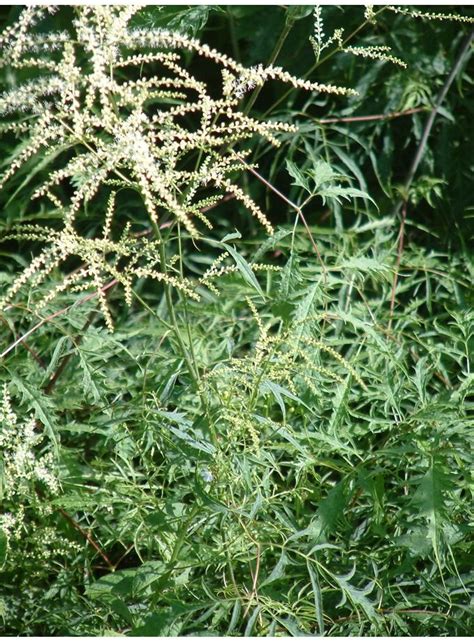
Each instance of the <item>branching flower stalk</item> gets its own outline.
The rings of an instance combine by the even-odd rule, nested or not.
[[[7,186],[29,162],[45,154],[57,160],[31,195],[32,201],[63,220],[62,231],[48,226],[21,226],[6,237],[43,242],[47,245],[3,295],[0,308],[7,306],[29,284],[38,287],[73,257],[80,257],[87,267],[64,277],[61,283],[42,296],[36,304],[40,310],[62,292],[95,289],[106,326],[113,329],[113,318],[102,290],[110,275],[124,287],[126,303],[130,305],[132,285],[137,278],[152,278],[197,299],[189,279],[174,277],[165,266],[158,238],[152,242],[135,238],[128,219],[121,216],[126,193],[140,198],[146,223],[156,230],[163,220],[176,220],[191,238],[199,238],[201,224],[212,229],[212,222],[203,211],[226,193],[232,193],[271,235],[273,228],[265,214],[234,180],[241,168],[230,151],[232,146],[258,135],[278,147],[278,134],[297,130],[289,123],[256,120],[238,108],[244,93],[262,86],[268,80],[279,80],[302,90],[349,95],[355,93],[350,89],[302,80],[273,65],[247,68],[193,38],[161,29],[138,28],[133,24],[140,7],[102,6],[77,6],[70,32],[39,32],[40,23],[51,11],[44,7],[27,7],[16,24],[0,35],[0,64],[15,73],[26,68],[35,73],[33,78],[0,95],[0,111],[6,119],[2,129],[24,140],[0,181],[0,186]],[[210,95],[207,85],[193,76],[184,66],[180,54],[183,49],[221,68],[221,96]],[[81,231],[89,207],[106,210],[93,238]]]

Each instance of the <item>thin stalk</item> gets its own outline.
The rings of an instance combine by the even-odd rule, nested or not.
[[[390,307],[388,328],[389,332],[391,329],[395,304],[395,298],[398,281],[400,265],[404,247],[405,232],[405,228],[407,213],[407,202],[404,200],[402,211],[399,233],[396,262],[392,286],[391,292]]]
[[[189,350],[180,331],[179,326],[171,293],[171,288],[168,283],[164,283],[164,287],[166,304],[170,319],[172,328],[177,340],[182,354],[193,382],[194,386],[203,406],[205,413],[209,418],[208,426],[211,439],[214,446],[218,445],[218,437],[211,419],[207,400],[202,389],[199,370],[197,366],[193,349],[191,336],[189,333]],[[159,243],[160,263],[163,274],[167,274],[166,263],[166,257],[163,239],[158,225],[152,221],[152,225],[155,236]],[[186,323],[189,332],[189,322]]]
[[[174,332],[192,379],[195,386],[196,390],[200,390],[199,377],[199,373],[195,370],[194,364],[190,358],[187,348],[180,331],[174,306],[171,294],[171,288],[168,283],[164,283],[164,289],[167,308],[168,312]],[[152,225],[156,238],[159,242],[159,248],[161,269],[163,274],[167,274],[165,249],[162,236],[159,228],[156,222],[152,221]]]
[[[194,505],[189,516],[184,523],[180,533],[175,543],[169,564],[175,567],[179,553],[186,539],[189,530],[189,526],[193,519],[200,509],[200,506]]]
[[[156,318],[170,331],[174,330],[173,326],[166,321],[157,314],[146,302],[140,295],[135,292],[137,291],[132,290],[133,295],[146,310],[152,314]]]
[[[310,241],[322,267],[324,279],[326,276],[327,271],[316,243],[304,215],[303,216],[302,208],[308,203],[311,198],[308,198],[300,207],[281,192],[249,165],[237,154],[233,153],[242,164],[269,189],[275,193],[282,200],[296,211],[298,216],[301,220],[309,237]]]
[[[96,551],[100,555],[107,565],[108,569],[112,572],[115,571],[116,567],[109,558],[105,552],[95,540],[90,533],[81,527],[77,521],[72,517],[63,509],[59,507],[58,511],[71,525],[75,529],[79,532]]]
[[[456,77],[459,72],[464,61],[469,56],[471,44],[474,38],[474,28],[466,37],[453,65],[451,71],[447,77],[425,124],[420,142],[415,155],[408,171],[402,192],[402,197],[395,206],[394,211],[396,217],[402,208],[402,213],[400,225],[396,264],[391,293],[390,310],[388,329],[390,330],[392,324],[399,270],[404,247],[404,239],[409,193],[410,189],[419,166],[424,155],[429,137],[438,111]]]
[[[38,353],[31,347],[29,345],[25,340],[22,340],[23,347],[28,351],[41,368],[45,370],[47,369],[47,365]],[[2,317],[0,320],[8,329],[13,331],[8,322]]]
[[[199,370],[195,353],[194,348],[192,337],[191,335],[187,301],[183,295],[183,305],[186,328],[188,338],[189,348],[194,365],[195,370],[197,374],[199,382],[200,384],[200,379]],[[178,223],[178,241],[180,261],[180,274],[182,278],[184,278],[183,265],[183,255],[182,246],[181,227]]]
[[[408,197],[408,193],[420,163],[425,153],[427,142],[439,109],[458,73],[465,59],[470,54],[470,47],[474,37],[474,28],[466,37],[453,65],[451,71],[447,77],[426,122],[419,145],[408,172],[403,188],[403,198],[396,204],[395,213],[397,215],[404,202]]]
[[[360,116],[346,117],[322,119],[315,119],[318,124],[348,123],[359,122],[365,122],[385,120],[389,120],[414,114],[427,111],[428,107],[419,107],[397,112],[392,112],[385,114],[380,114]]]
[[[308,78],[315,69],[331,58],[334,55],[340,51],[339,46],[323,58],[315,62],[304,75],[303,78]],[[263,115],[264,120],[270,113],[294,91],[298,93],[298,89],[292,88],[289,89],[278,99],[273,104]],[[342,46],[346,45],[355,35],[367,25],[370,21],[366,20],[352,32],[346,38],[342,43]],[[374,13],[375,18],[387,8],[383,7]]]
[[[284,27],[274,48],[267,63],[267,66],[272,66],[275,62],[293,26],[294,22],[295,21],[291,20],[286,22]],[[250,97],[248,102],[245,107],[244,112],[247,115],[250,111],[258,97],[262,89],[262,86],[257,86],[254,90]]]
[[[233,16],[231,8],[227,6],[227,13],[229,24],[229,30],[232,49],[233,56],[236,61],[240,63],[241,59],[239,47],[238,42],[236,35],[235,24],[234,16]]]

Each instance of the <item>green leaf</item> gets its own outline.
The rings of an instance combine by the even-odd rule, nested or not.
[[[143,624],[135,628],[132,632],[132,636],[146,636],[159,637],[168,636],[170,625],[175,617],[175,615],[170,608],[164,608],[161,612],[152,614],[147,616]]]
[[[273,250],[279,246],[280,241],[292,234],[292,230],[284,229],[279,229],[271,236],[264,241],[259,247],[254,254],[252,259],[252,263],[260,262],[260,260],[268,251]],[[226,236],[222,241],[223,242],[230,239]]]
[[[168,425],[166,429],[167,429],[179,439],[185,441],[187,444],[196,449],[211,455],[215,453],[215,447],[211,444],[196,436],[193,431],[192,424],[183,414],[176,411],[172,412],[156,409],[155,413],[171,422],[177,423],[180,427],[175,427],[172,425]]]
[[[178,14],[170,20],[166,22],[166,28],[170,30],[174,30],[185,35],[196,37],[205,26],[208,20],[210,11],[214,10],[214,7],[207,5],[199,5],[180,10]]]
[[[318,510],[315,518],[311,525],[313,531],[314,539],[317,540],[328,535],[335,534],[339,522],[342,518],[347,505],[350,494],[348,491],[348,485],[346,481],[342,480],[329,491],[327,495],[319,504]]]
[[[252,634],[259,612],[260,614],[261,607],[262,606],[258,605],[253,609],[252,613],[249,618],[244,632],[244,637],[254,636]]]
[[[258,586],[263,587],[284,577],[285,573],[285,569],[289,562],[288,556],[284,550],[283,550],[277,563],[268,577],[261,582]]]
[[[294,180],[293,185],[301,187],[310,193],[311,191],[309,180],[305,177],[302,171],[290,160],[286,160],[286,164],[287,170],[290,175]]]
[[[336,172],[330,164],[323,160],[319,159],[313,161],[313,166],[305,171],[311,178],[314,184],[313,193],[317,193],[324,183],[332,182],[337,179],[345,178],[345,176]]]
[[[351,187],[342,187],[338,185],[332,185],[318,189],[316,193],[323,199],[324,205],[328,199],[332,199],[341,204],[341,198],[349,201],[353,198],[361,198],[369,200],[375,205],[376,205],[375,201],[365,192],[359,189]]]
[[[426,557],[432,550],[431,542],[426,535],[426,529],[422,528],[417,528],[410,533],[395,538],[393,543],[406,547],[411,555],[415,556]]]
[[[94,494],[90,495],[85,493],[79,493],[75,494],[68,494],[62,495],[52,500],[52,504],[61,508],[74,511],[78,510],[87,511],[92,511],[102,504],[105,504],[105,498],[102,502],[99,497]]]
[[[366,272],[372,275],[379,275],[386,276],[390,275],[392,270],[389,266],[382,263],[378,260],[363,256],[359,256],[357,257],[352,257],[340,263],[339,267],[342,269],[348,269],[360,272]]]
[[[424,519],[427,525],[426,536],[432,547],[438,566],[441,567],[441,548],[444,538],[444,531],[446,526],[449,525],[448,512],[445,496],[453,489],[453,485],[450,476],[445,472],[437,459],[433,457],[431,464],[428,470],[421,480],[410,503],[410,507],[414,508],[416,516]]]
[[[308,571],[310,578],[313,591],[315,607],[315,613],[319,628],[319,634],[324,637],[324,628],[323,607],[322,594],[319,581],[318,572],[313,566],[309,559],[306,562]]]
[[[380,617],[376,611],[374,605],[367,597],[373,590],[375,586],[375,582],[373,581],[369,582],[365,588],[360,589],[351,584],[350,581],[354,576],[356,568],[354,564],[353,569],[345,575],[334,575],[333,577],[339,586],[343,593],[342,599],[338,607],[343,606],[348,598],[355,606],[360,606],[368,618],[372,621],[376,622]]]
[[[311,5],[307,6],[303,5],[291,5],[287,7],[286,19],[286,23],[289,25],[296,21],[304,18],[311,14],[313,10],[313,6]]]
[[[298,341],[302,338],[305,327],[305,322],[312,312],[313,306],[318,301],[317,294],[321,295],[321,286],[320,282],[316,282],[306,290],[306,294],[294,311],[294,323],[297,328],[294,333],[294,334]]]
[[[125,620],[129,625],[133,625],[134,621],[134,617],[128,607],[121,599],[117,598],[110,599],[109,605],[113,611]]]
[[[105,600],[112,598],[113,589],[122,582],[127,575],[133,574],[133,570],[122,570],[114,573],[110,573],[95,581],[86,587],[86,594],[90,599]]]
[[[283,421],[286,422],[286,410],[285,405],[283,400],[283,396],[284,396],[299,403],[303,402],[300,399],[287,389],[276,383],[267,379],[262,382],[260,386],[260,390],[264,395],[269,392],[274,396],[282,412],[283,417]]]
[[[265,295],[259,284],[257,279],[249,263],[231,246],[226,243],[222,242],[222,244],[229,253],[234,259],[236,263],[238,269],[247,283],[253,287],[262,298],[265,301]]]
[[[50,439],[57,453],[58,442],[53,421],[53,404],[50,398],[46,396],[41,392],[36,385],[33,385],[12,373],[11,379],[17,387],[23,398],[34,411],[39,420],[43,423]]]
[[[242,237],[241,233],[237,230],[237,231],[230,233],[227,234],[222,238],[221,243],[229,242],[230,241],[235,240],[243,238]]]

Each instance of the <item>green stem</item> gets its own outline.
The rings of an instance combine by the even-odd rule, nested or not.
[[[168,283],[164,283],[164,287],[166,304],[171,323],[172,329],[175,335],[196,391],[201,401],[205,413],[208,418],[208,425],[210,437],[214,446],[218,447],[218,437],[210,415],[209,407],[204,393],[202,389],[199,370],[197,366],[189,326],[189,322],[186,323],[188,333],[189,349],[188,349],[180,331],[171,292],[171,287]],[[163,239],[158,225],[152,220],[152,227],[159,246],[160,260],[161,269],[163,274],[167,273],[165,248]]]
[[[337,47],[323,58],[315,62],[303,76],[305,79],[309,77],[313,71],[341,50]],[[297,93],[300,90],[291,87],[263,114],[262,118],[266,119],[271,112],[293,92]],[[370,22],[366,20],[348,35],[346,39],[342,42],[342,46],[346,45],[353,37]],[[388,7],[383,7],[374,13],[376,17]]]
[[[183,525],[174,546],[172,554],[169,563],[170,565],[175,566],[177,561],[178,556],[185,541],[189,530],[189,527],[194,517],[200,510],[200,506],[195,505],[191,511],[191,513]]]
[[[171,287],[168,283],[164,283],[165,298],[168,312],[174,332],[191,377],[195,386],[196,390],[200,391],[199,376],[189,355],[188,350],[182,337],[179,327],[171,293]],[[159,228],[156,222],[152,221],[153,230],[156,238],[159,242],[159,248],[161,269],[163,274],[167,274],[165,249],[162,236]]]
[[[287,21],[272,52],[266,66],[270,66],[274,64],[282,48],[284,43],[290,32],[293,26],[294,22],[293,20],[287,20]],[[245,107],[244,112],[247,116],[250,111],[258,97],[262,89],[262,86],[257,86],[254,90],[250,97],[249,101]]]
[[[193,342],[191,334],[190,327],[187,302],[185,297],[183,297],[183,305],[186,328],[188,338],[189,348],[200,388],[200,378],[199,369],[197,364],[197,360],[195,354]],[[184,278],[183,266],[183,262],[182,257],[183,255],[182,248],[181,227],[178,223],[178,240],[180,260],[180,272],[181,278]]]
[[[233,56],[236,61],[240,63],[241,59],[240,54],[238,42],[236,35],[234,16],[233,16],[231,8],[227,6],[227,14],[229,22],[229,30]]]

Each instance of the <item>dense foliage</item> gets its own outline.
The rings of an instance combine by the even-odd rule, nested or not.
[[[472,489],[474,298],[472,155],[473,89],[472,8],[351,7],[321,6],[64,7],[0,9],[1,216],[0,595],[0,630],[6,635],[225,635],[235,636],[464,635],[472,631]]]

